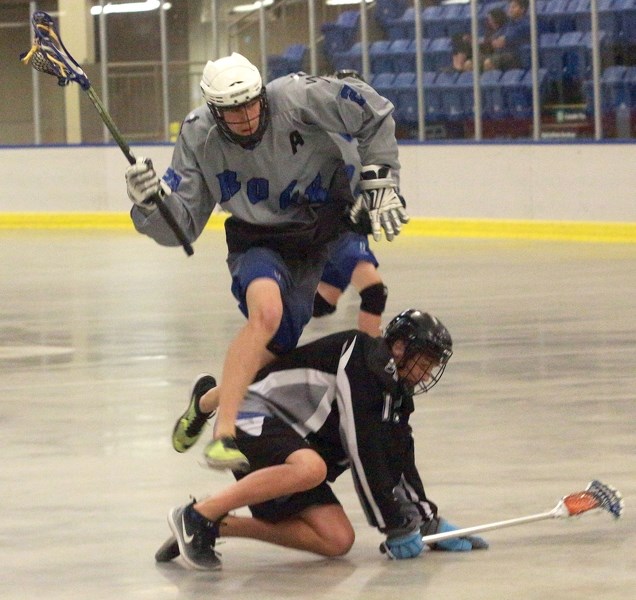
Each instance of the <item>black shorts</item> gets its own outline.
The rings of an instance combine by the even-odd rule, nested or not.
[[[252,471],[272,466],[284,464],[287,458],[294,452],[301,449],[312,449],[311,445],[293,429],[281,420],[274,417],[253,416],[247,417],[243,413],[237,422],[236,442],[239,448],[249,460]],[[250,511],[254,517],[271,522],[277,522],[295,516],[310,506],[323,505],[341,505],[326,481],[312,489],[249,506]],[[247,474],[235,473],[235,479],[239,480]]]

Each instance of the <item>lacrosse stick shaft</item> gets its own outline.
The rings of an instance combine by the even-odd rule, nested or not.
[[[109,130],[113,138],[120,148],[130,164],[134,164],[136,160],[128,145],[97,94],[91,85],[86,91],[88,96],[98,112],[102,120]]]
[[[557,516],[557,511],[554,509],[547,512],[485,524],[464,528],[446,532],[423,536],[422,541],[426,544],[430,544],[445,540],[477,534],[488,531],[498,529],[554,518]]]
[[[86,90],[88,96],[91,101],[116,142],[131,165],[135,163],[136,159],[129,146],[125,140],[92,86],[89,86]],[[154,201],[162,216],[173,232],[179,241],[187,255],[190,256],[194,253],[192,246],[167,206],[160,197],[156,195],[151,199]]]

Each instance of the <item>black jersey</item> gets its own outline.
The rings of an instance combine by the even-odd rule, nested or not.
[[[413,439],[408,421],[413,408],[412,396],[396,381],[394,362],[383,338],[374,338],[355,329],[330,335],[295,349],[260,371],[255,382],[250,387],[241,408],[242,416],[253,416],[252,427],[260,415],[275,416],[287,423],[315,446],[326,460],[332,478],[339,473],[338,468],[344,466],[351,467],[355,487],[369,523],[383,531],[415,527],[422,517],[429,518],[436,510],[434,505],[426,500],[423,486],[414,461]],[[244,429],[245,420],[239,419],[238,427]]]

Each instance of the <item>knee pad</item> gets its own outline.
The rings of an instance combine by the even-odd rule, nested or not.
[[[317,291],[314,296],[313,317],[320,317],[328,315],[334,313],[336,309],[336,306],[331,304],[324,299]]]
[[[388,288],[382,283],[377,283],[363,289],[360,293],[361,301],[360,310],[378,316],[382,314],[385,308],[388,294]]]

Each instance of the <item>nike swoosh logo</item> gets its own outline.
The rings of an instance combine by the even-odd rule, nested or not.
[[[184,517],[182,514],[182,528],[184,539],[186,543],[186,544],[190,544],[194,538],[194,534],[190,535],[187,534],[186,526],[185,525]]]

